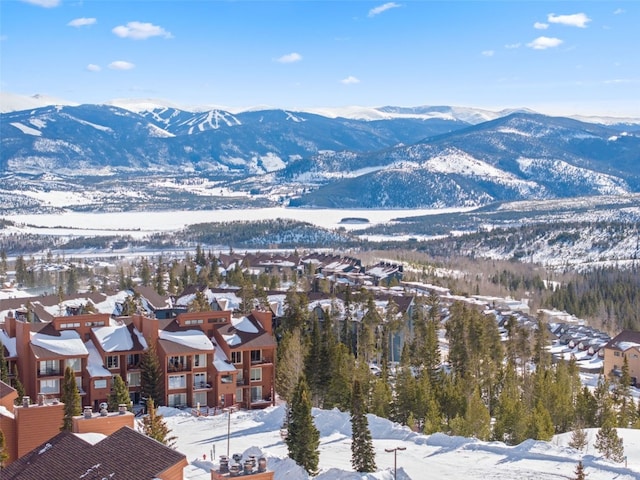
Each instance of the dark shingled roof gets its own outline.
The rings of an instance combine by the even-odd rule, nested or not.
[[[623,343],[635,343],[640,344],[640,332],[636,332],[631,330],[624,330],[613,338],[606,344],[605,348],[616,349],[621,349],[620,344]]]
[[[89,444],[79,436],[70,432],[62,432],[3,469],[1,475],[2,480],[41,480],[82,478],[84,480],[101,480],[105,478],[140,480],[152,480],[164,471],[180,463],[188,464],[184,455],[128,427],[124,427],[94,445]]]
[[[247,317],[257,330],[257,333],[246,332],[238,329],[232,324],[224,324],[217,327],[217,331],[222,335],[236,335],[240,338],[240,343],[232,346],[231,349],[240,349],[253,348],[255,349],[271,347],[275,347],[275,341],[272,335],[266,332],[258,320],[252,315],[247,315]]]

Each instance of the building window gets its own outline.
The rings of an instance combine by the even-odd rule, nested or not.
[[[115,355],[109,355],[111,356],[106,356],[106,359],[105,364],[107,369],[112,369],[119,368],[119,356]]]
[[[102,389],[107,388],[107,381],[106,379],[102,379],[100,380],[95,380],[94,383],[94,388],[97,389]]]
[[[242,402],[243,400],[243,389],[241,388],[237,388],[235,397],[236,402]]]
[[[40,361],[39,371],[39,375],[60,375],[59,364],[59,360],[47,360],[45,361]]]
[[[84,391],[82,387],[82,377],[80,376],[76,376],[75,378],[77,387],[79,392],[81,393],[85,392]]]
[[[618,351],[614,351],[614,356],[619,357],[620,357],[620,352]]]
[[[226,374],[221,376],[221,383],[225,384],[229,384],[233,383],[233,376],[229,374]]]
[[[56,394],[60,392],[59,385],[59,379],[48,379],[46,380],[40,380],[40,389],[39,393],[46,394]]]
[[[254,363],[259,363],[262,361],[261,350],[251,350],[251,362]]]
[[[61,323],[59,328],[62,330],[63,329],[69,329],[78,328],[80,327],[80,323],[78,322],[75,322],[71,323]]]
[[[252,368],[250,374],[250,379],[252,382],[261,381],[262,379],[262,369],[260,368]]]
[[[197,373],[193,375],[194,387],[195,388],[197,389],[202,388],[207,388],[206,375],[205,373]]]
[[[137,387],[141,385],[141,372],[128,372],[127,375],[127,383],[129,387]]]
[[[240,351],[232,351],[231,354],[231,362],[234,364],[241,364],[242,362],[242,352]]]
[[[205,392],[196,392],[198,393],[194,393],[193,397],[194,407],[198,405],[198,403],[201,407],[207,405],[207,393]]]
[[[263,400],[262,399],[262,388],[261,386],[257,386],[255,387],[251,387],[251,403],[255,402]]]
[[[73,358],[71,359],[66,359],[65,363],[66,363],[65,367],[71,367],[74,372],[80,372],[81,370],[81,359],[79,358]]]
[[[237,384],[243,384],[244,382],[244,373],[242,369],[238,369],[240,370],[237,370],[237,376],[236,378]]]
[[[130,368],[136,368],[139,366],[140,362],[140,355],[138,354],[128,354],[127,357],[127,366]]]
[[[202,367],[206,366],[206,354],[198,354],[194,355],[194,367]]]
[[[185,325],[194,325],[203,324],[203,319],[193,319],[189,320],[185,320]]]
[[[186,406],[186,393],[181,393],[177,394],[169,394],[168,397],[168,406],[173,407],[181,407]]]
[[[94,321],[92,322],[85,322],[85,327],[97,327],[104,326],[106,322],[102,321]]]
[[[168,388],[171,390],[178,389],[182,389],[186,388],[186,376],[184,375],[172,375],[168,377]]]
[[[172,356],[168,358],[168,367],[169,371],[181,371],[186,369],[187,364],[185,356]]]

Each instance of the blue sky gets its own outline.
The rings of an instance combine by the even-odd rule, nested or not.
[[[44,94],[81,103],[98,103],[117,98],[149,98],[166,100],[183,105],[214,105],[236,107],[263,105],[285,108],[400,105],[452,105],[493,109],[527,107],[548,114],[597,114],[640,117],[640,1],[428,1],[290,1],[140,0],[136,1],[78,0],[0,0],[0,90],[20,94]]]

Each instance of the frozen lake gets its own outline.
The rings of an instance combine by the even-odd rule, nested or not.
[[[357,229],[376,224],[387,223],[397,218],[465,211],[473,210],[470,208],[385,210],[302,209],[279,207],[258,209],[241,209],[190,211],[115,212],[111,213],[67,212],[60,214],[42,214],[12,215],[4,217],[21,225],[20,230],[43,234],[60,235],[111,235],[115,233],[145,235],[149,233],[176,230],[183,228],[188,225],[200,223],[242,221],[250,221],[283,218],[308,222],[324,228],[335,229],[341,227],[348,229]],[[340,223],[343,218],[366,218],[370,223]]]

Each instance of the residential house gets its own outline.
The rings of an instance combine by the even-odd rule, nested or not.
[[[633,384],[637,384],[640,378],[640,332],[628,330],[624,330],[609,341],[604,347],[604,374],[619,376],[625,359],[627,360],[629,371]]]

